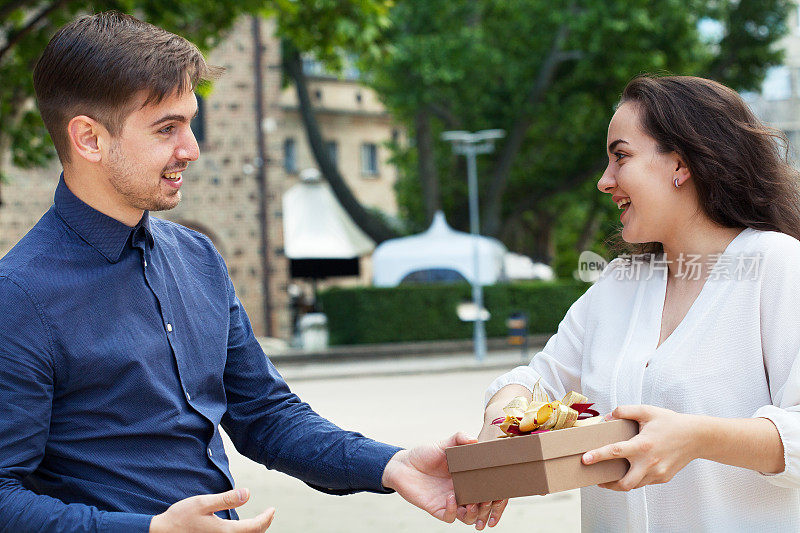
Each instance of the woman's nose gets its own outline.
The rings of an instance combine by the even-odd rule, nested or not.
[[[597,183],[597,187],[601,192],[606,193],[610,193],[616,186],[616,182],[615,178],[611,175],[611,165],[606,167],[606,168],[602,176]]]

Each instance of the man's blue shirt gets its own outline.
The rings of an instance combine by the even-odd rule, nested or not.
[[[398,449],[343,430],[320,417],[294,395],[259,346],[220,256],[206,236],[146,214],[133,229],[87,206],[60,179],[54,205],[0,263],[0,531],[43,531],[147,530],[151,517],[184,497],[227,491],[234,486],[220,434],[221,424],[240,452],[256,461],[299,478],[317,489],[340,494],[362,490],[381,491],[382,468]]]

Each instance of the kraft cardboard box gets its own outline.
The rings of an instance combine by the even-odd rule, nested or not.
[[[584,465],[581,460],[582,453],[609,444],[630,439],[638,433],[638,423],[630,420],[614,420],[593,425],[497,439],[490,441],[453,447],[445,449],[449,469],[453,479],[457,503],[461,505],[529,495],[541,495],[618,480],[624,476],[629,466],[627,459],[617,459],[599,462],[592,465]]]

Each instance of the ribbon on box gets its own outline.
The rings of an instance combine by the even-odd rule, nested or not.
[[[533,390],[531,402],[524,397],[516,397],[504,407],[505,418],[496,418],[491,424],[498,425],[507,437],[568,428],[578,425],[585,425],[602,421],[597,411],[592,409],[587,397],[574,391],[569,392],[561,401],[551,400],[537,380]]]

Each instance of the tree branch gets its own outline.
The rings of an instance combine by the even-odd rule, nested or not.
[[[309,145],[322,174],[331,186],[333,192],[337,199],[356,225],[377,243],[396,237],[396,233],[379,219],[367,211],[354,196],[326,150],[309,95],[305,74],[302,67],[302,59],[296,47],[290,41],[284,41],[284,67],[287,73],[294,83],[299,104],[300,112]]]
[[[496,235],[500,227],[500,222],[502,198],[506,188],[508,179],[513,162],[520,150],[526,133],[532,122],[532,117],[530,113],[524,112],[512,127],[495,166],[486,196],[485,217],[485,233],[489,235]],[[575,52],[566,53],[561,50],[570,32],[568,24],[564,23],[559,28],[553,40],[550,51],[541,66],[534,84],[526,97],[526,101],[529,106],[533,106],[542,100],[554,77],[557,67],[569,57],[573,56]]]
[[[434,142],[429,115],[424,107],[417,112],[414,118],[417,153],[418,157],[418,171],[427,224],[430,224],[436,211],[441,209],[441,202],[439,182],[434,155]]]
[[[459,117],[458,117],[448,108],[445,105],[437,103],[429,103],[427,106],[431,112],[442,120],[449,129],[461,129],[462,123]]]
[[[26,0],[8,0],[1,5],[0,6],[0,23],[5,21],[12,12],[26,4]]]
[[[606,158],[602,158],[593,163],[589,168],[576,172],[559,181],[557,185],[551,188],[545,190],[536,195],[529,195],[522,198],[516,203],[511,216],[516,216],[525,211],[534,210],[545,200],[560,193],[568,191],[576,187],[604,169],[607,163]]]
[[[12,165],[11,149],[12,141],[10,132],[15,129],[24,112],[23,107],[24,95],[18,86],[13,92],[10,101],[10,109],[12,109],[12,113],[10,117],[0,116],[0,120],[7,125],[11,124],[12,126],[4,131],[0,129],[0,179],[2,178],[6,165]],[[0,196],[0,207],[4,206],[1,193]],[[2,186],[2,182],[0,182],[0,187]]]
[[[45,19],[53,12],[67,2],[67,0],[56,0],[51,4],[44,8],[24,26],[16,31],[10,34],[6,43],[0,50],[0,61],[2,61],[3,56],[15,45],[35,28],[41,21]]]

